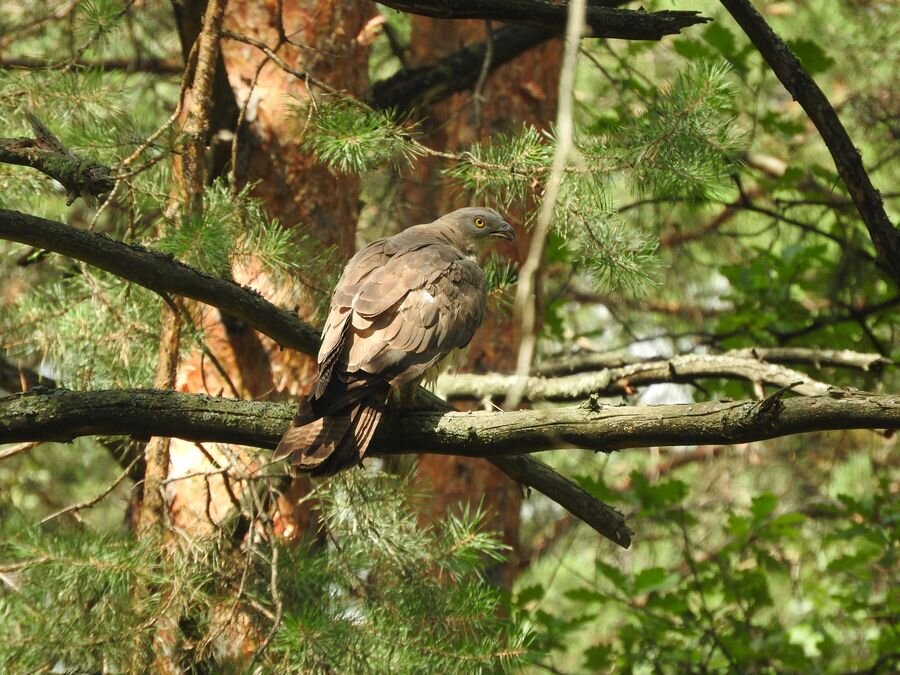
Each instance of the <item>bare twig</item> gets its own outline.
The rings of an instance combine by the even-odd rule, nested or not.
[[[21,443],[5,448],[0,448],[0,461],[4,460],[9,458],[29,451],[40,444],[37,442],[24,442],[26,443]]]
[[[91,507],[97,504],[112,492],[125,478],[129,477],[131,470],[141,458],[138,454],[130,463],[113,481],[107,488],[93,498],[66,507],[48,516],[41,520],[41,525],[68,513],[77,513]]]
[[[521,327],[521,340],[517,357],[516,376],[518,380],[509,390],[506,397],[506,408],[513,408],[517,406],[521,398],[534,354],[536,341],[536,312],[538,277],[543,259],[544,247],[553,215],[560,186],[572,147],[574,130],[572,116],[573,97],[579,40],[584,28],[586,0],[572,0],[568,6],[568,18],[566,26],[566,42],[560,76],[556,130],[557,138],[551,170],[544,193],[538,219],[532,234],[528,256],[520,271],[516,295],[515,312]]]

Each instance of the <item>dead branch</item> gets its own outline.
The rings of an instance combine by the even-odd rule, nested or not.
[[[606,396],[631,395],[637,387],[660,383],[688,383],[705,378],[735,378],[782,387],[792,385],[796,393],[809,396],[828,394],[829,385],[815,380],[798,371],[750,357],[739,357],[731,355],[684,355],[665,360],[647,361],[616,368],[551,378],[538,376],[529,377],[524,381],[523,398],[533,401],[569,401],[587,398],[592,395]],[[436,390],[449,399],[479,399],[503,397],[516,381],[516,376],[492,373],[443,375],[437,379]]]
[[[382,4],[404,12],[444,19],[478,19],[493,20],[535,27],[561,35],[565,32],[568,4],[544,0],[455,0],[451,3],[438,0],[390,0]],[[613,3],[594,0],[588,3],[584,37],[615,38],[634,40],[658,40],[667,35],[676,34],[685,28],[711,20],[695,11],[666,11],[652,12],[618,9],[608,6]]]

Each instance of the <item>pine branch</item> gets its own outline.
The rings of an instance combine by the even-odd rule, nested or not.
[[[826,395],[832,387],[798,371],[752,358],[727,355],[684,355],[665,360],[647,361],[617,368],[550,378],[537,376],[527,378],[521,385],[523,399],[534,401],[569,401],[587,398],[592,395],[605,396],[629,395],[635,393],[635,388],[658,383],[688,383],[704,378],[734,378],[783,387],[790,386],[793,392],[807,396]],[[439,377],[435,388],[449,399],[481,399],[503,397],[518,381],[517,376],[493,373],[446,375]]]
[[[745,32],[787,90],[802,107],[821,135],[832,156],[837,169],[867,228],[879,258],[892,272],[894,281],[900,285],[900,232],[889,219],[880,194],[873,184],[863,164],[861,156],[826,96],[806,71],[797,57],[785,43],[771,28],[748,0],[721,0],[722,4]]]
[[[71,205],[78,197],[100,197],[110,192],[114,185],[113,173],[110,168],[89,158],[83,158],[68,150],[56,136],[39,120],[34,115],[28,114],[35,138],[0,138],[0,162],[34,168],[59,182],[67,191],[67,205]]]
[[[493,20],[536,27],[560,35],[564,34],[568,9],[568,4],[544,0],[456,0],[449,2],[438,0],[390,0],[382,4],[404,12],[445,19],[480,19]],[[588,4],[584,37],[613,38],[636,40],[658,40],[667,35],[676,34],[686,27],[711,21],[695,11],[670,11],[650,12],[610,8],[608,4],[623,4],[593,1]]]
[[[389,433],[377,434],[370,449],[373,456],[396,455],[422,452],[486,458],[578,447],[603,452],[629,448],[708,444],[741,444],[802,433],[854,429],[900,429],[900,395],[882,395],[834,390],[829,395],[783,399],[784,390],[762,400],[640,406],[605,406],[592,401],[580,406],[506,412],[405,412],[390,419]],[[274,448],[296,412],[292,404],[230,399],[164,390],[104,390],[100,391],[40,390],[0,398],[0,444],[40,440],[62,442],[89,435],[170,436],[200,442],[234,443],[268,449]]]

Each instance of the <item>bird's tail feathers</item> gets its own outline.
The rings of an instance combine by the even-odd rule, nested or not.
[[[282,438],[272,459],[279,460],[290,456],[293,464],[301,471],[307,471],[316,476],[327,476],[358,464],[364,455],[387,405],[390,389],[386,382],[364,381],[344,383],[319,399],[308,397],[302,400],[292,425]]]

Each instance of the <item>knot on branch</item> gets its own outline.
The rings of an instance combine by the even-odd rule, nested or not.
[[[601,412],[604,406],[600,399],[599,393],[593,393],[579,406],[590,412]]]

